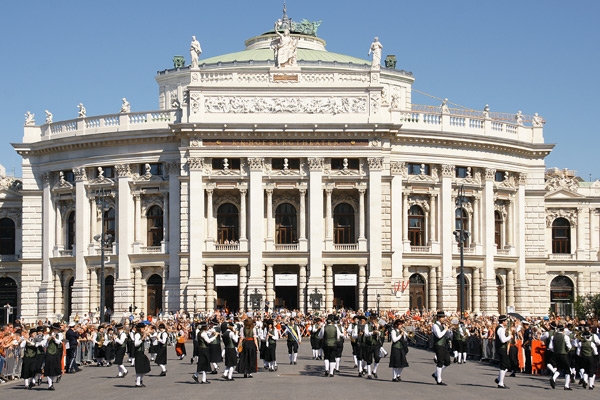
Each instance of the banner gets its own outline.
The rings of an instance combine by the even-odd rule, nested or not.
[[[357,286],[357,274],[335,274],[334,277],[334,285],[337,286]]]
[[[218,287],[237,287],[238,285],[238,275],[236,274],[215,274],[215,286]]]
[[[275,286],[286,287],[293,287],[298,286],[298,275],[296,274],[275,274]]]

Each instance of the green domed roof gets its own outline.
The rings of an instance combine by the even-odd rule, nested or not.
[[[226,54],[205,59],[199,61],[200,65],[205,64],[230,63],[235,61],[239,62],[258,61],[274,61],[274,53],[272,49],[250,49],[238,52]],[[297,60],[302,61],[319,62],[317,61],[332,62],[362,64],[371,65],[370,61],[365,60],[350,56],[320,50],[297,48]]]

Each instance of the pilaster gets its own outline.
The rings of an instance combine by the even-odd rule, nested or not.
[[[206,293],[206,285],[203,259],[204,241],[204,213],[205,209],[204,202],[204,192],[202,180],[202,171],[204,167],[204,158],[191,157],[188,159],[189,175],[189,275],[186,295],[188,304],[193,295],[197,296],[199,304],[204,304]]]
[[[122,313],[127,311],[132,299],[131,265],[129,255],[134,238],[133,234],[134,230],[134,203],[129,184],[132,175],[129,164],[116,165],[118,192],[117,232],[118,250],[118,262],[114,293],[115,308],[114,315],[122,315]],[[139,222],[135,222],[138,224],[139,231]]]
[[[311,294],[314,289],[319,289],[322,293],[324,289],[323,270],[322,256],[323,246],[323,234],[324,228],[322,215],[323,205],[322,174],[324,161],[323,158],[308,158],[309,173],[309,251],[310,275],[308,285],[308,289]]]
[[[87,175],[84,168],[78,168],[73,170],[76,179],[75,184],[75,232],[78,232],[75,236],[75,278],[72,291],[72,311],[73,315],[78,314],[81,316],[90,311],[89,306],[89,295],[90,289],[88,279],[88,272],[85,258],[87,247],[87,241],[89,237],[89,217],[90,211],[88,201],[86,194],[85,182],[87,181]]]

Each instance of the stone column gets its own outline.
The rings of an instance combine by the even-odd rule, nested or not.
[[[366,190],[364,189],[358,189],[359,195],[359,240],[365,240],[365,194]]]
[[[61,214],[59,208],[59,203],[56,197],[53,201],[53,207],[55,219],[54,226],[55,231],[54,233],[55,241],[54,248],[54,252],[55,256],[58,256],[58,250],[61,249],[62,241],[62,227]]]
[[[181,171],[181,167],[179,162],[172,162],[167,164],[169,192],[168,197],[170,200],[166,209],[168,209],[168,233],[169,273],[165,288],[165,297],[166,301],[165,310],[170,310],[179,309],[182,305],[180,294],[181,289],[180,270],[180,262],[179,253],[181,249],[180,240],[181,242],[181,208],[180,210],[181,187],[179,179]]]
[[[577,296],[584,296],[586,293],[585,288],[585,284],[584,279],[583,272],[577,272]]]
[[[240,189],[240,240],[247,240],[247,233],[246,222],[247,217],[246,204],[246,199],[247,189]]]
[[[435,310],[438,308],[437,291],[437,279],[436,268],[438,267],[432,266],[429,269],[429,310]]]
[[[513,223],[514,207],[514,201],[510,201],[507,206],[506,229],[506,240],[505,244],[509,247],[513,247],[514,245],[513,233],[514,229]]]
[[[299,310],[302,312],[306,312],[306,281],[307,265],[299,265],[299,284],[298,288],[299,292]]]
[[[206,311],[215,310],[215,298],[214,273],[213,264],[205,264],[206,274]]]
[[[213,232],[214,229],[213,224],[213,188],[206,188],[207,198],[207,234],[206,232],[207,241],[214,241]]]
[[[516,312],[528,312],[530,301],[528,298],[531,294],[529,290],[526,278],[525,242],[525,236],[526,226],[520,221],[525,221],[525,210],[526,202],[525,198],[526,180],[526,174],[520,173],[518,176],[518,183],[517,194],[515,204],[515,210],[514,221],[518,221],[514,227],[516,238],[515,247],[516,245],[516,254],[518,258],[516,274]]]
[[[163,193],[163,242],[168,245],[169,237],[169,197],[168,193]]]
[[[333,284],[333,278],[332,265],[325,265],[325,308],[327,311],[333,309],[333,302],[334,296],[333,289],[334,291]]]
[[[271,245],[274,241],[274,234],[273,229],[274,231],[273,208],[273,188],[267,188],[266,191],[267,197],[267,201],[266,205],[267,209],[267,242]]]
[[[589,238],[590,260],[595,261],[598,259],[598,249],[599,245],[598,245],[597,222],[597,216],[596,209],[590,207],[589,212],[589,232],[590,230]]]
[[[384,287],[382,269],[382,235],[381,231],[382,221],[382,180],[383,158],[367,158],[369,170],[368,194],[369,212],[369,229],[368,234],[369,264],[368,295],[368,306],[376,309],[377,305],[376,299],[378,294],[382,294]],[[360,217],[364,219],[364,203],[360,211]]]
[[[90,298],[89,309],[94,312],[99,316],[100,294],[100,284],[98,276],[98,268],[91,268],[89,272],[90,272],[89,276]]]
[[[442,292],[439,295],[438,303],[446,310],[457,309],[456,282],[453,272],[453,265],[452,267],[454,237],[453,233],[455,225],[455,205],[452,199],[453,197],[452,180],[455,174],[455,167],[452,165],[442,165],[441,169],[442,175],[441,191],[440,196],[441,205],[440,209],[441,215],[441,235],[440,239],[442,254],[442,261],[440,275],[440,280]]]
[[[473,312],[475,313],[479,313],[480,311],[481,304],[480,303],[480,272],[479,268],[474,268],[473,271]]]
[[[134,240],[137,244],[142,242],[141,235],[141,196],[138,192],[132,196],[135,202],[134,215],[134,222],[135,220],[134,229]]]
[[[392,282],[403,281],[403,238],[402,234],[403,230],[403,205],[402,188],[403,184],[402,179],[402,170],[405,163],[396,162],[392,162],[391,165],[392,180],[391,185],[391,242],[392,254],[391,258],[392,268]]]
[[[435,193],[431,195],[430,200],[430,243],[435,242],[437,242],[437,224],[438,226],[436,210],[437,205],[436,203],[437,193],[436,195]]]
[[[299,190],[300,210],[300,216],[299,220],[300,224],[299,229],[299,240],[305,240],[306,238],[306,203],[305,199],[306,193],[306,189],[301,189]]]
[[[115,307],[114,311],[114,315],[120,315],[127,310],[131,300],[132,285],[131,278],[130,249],[134,240],[133,233],[133,224],[134,204],[129,184],[131,176],[130,165],[116,165],[117,174],[118,196],[117,208],[118,206],[117,220],[118,262],[114,292]],[[138,198],[137,202],[138,215],[135,222],[139,236],[140,234],[140,225],[141,213],[140,202]]]
[[[137,312],[142,312],[146,313],[146,309],[143,309],[144,303],[144,298],[145,294],[143,291],[144,286],[142,282],[142,271],[139,267],[134,269],[134,297],[133,304],[138,307]]]
[[[515,298],[514,277],[514,271],[510,268],[507,272],[507,302],[508,302],[507,306],[511,306],[514,307],[515,305]]]
[[[496,305],[497,301],[497,290],[496,288],[494,258],[496,253],[495,236],[495,222],[494,213],[495,209],[494,202],[494,185],[495,169],[485,168],[485,183],[483,195],[483,231],[484,261],[483,280],[481,286],[482,308],[482,312],[494,312],[498,309]]]
[[[54,313],[62,316],[64,314],[63,303],[64,305],[63,296],[62,279],[61,275],[62,275],[60,270],[55,270],[54,273]]]
[[[246,308],[246,299],[247,277],[247,269],[246,265],[240,265],[239,278],[239,308],[243,310],[247,309]]]
[[[577,230],[576,228],[577,235],[577,260],[581,260],[585,259],[585,244],[586,244],[584,231],[585,227],[584,220],[584,209],[581,207],[577,207]]]
[[[310,270],[308,286],[308,291],[312,293],[313,289],[318,289],[322,292],[324,288],[322,254],[324,237],[323,233],[324,229],[324,222],[322,217],[323,201],[322,174],[324,162],[323,158],[308,158],[309,174],[309,237],[308,235],[310,253],[309,258]]]
[[[248,283],[248,293],[253,292],[254,288],[264,295],[265,288],[263,259],[264,239],[263,227],[264,225],[264,204],[265,200],[263,186],[263,178],[264,158],[248,158],[249,170],[249,186],[250,240],[250,279]]]
[[[480,223],[481,217],[479,207],[480,196],[476,195],[473,198],[473,212],[472,235],[472,239],[475,245],[481,244],[480,233]]]
[[[76,179],[75,184],[75,208],[76,212],[75,217],[75,267],[75,278],[72,293],[72,315],[79,314],[80,316],[90,311],[89,308],[89,293],[90,291],[87,266],[85,258],[87,254],[87,241],[89,237],[89,207],[85,185],[87,178],[85,168],[77,168],[73,170]]]
[[[97,234],[98,230],[97,228],[98,220],[97,199],[95,195],[92,195],[90,199],[90,232],[89,243],[94,247],[96,242],[93,237]],[[90,254],[96,254],[94,252]]]
[[[403,235],[403,242],[405,245],[405,250],[410,250],[410,243],[408,233],[409,224],[408,219],[408,196],[409,196],[408,192],[404,192],[403,195],[402,207],[402,211],[403,219],[402,217]]]
[[[326,195],[326,205],[325,203],[326,211],[325,221],[326,223],[325,238],[328,242],[332,240],[332,230],[333,232],[332,223],[332,190],[334,190],[330,188],[325,189]]]
[[[364,265],[359,265],[358,284],[358,309],[360,310],[364,310],[365,308],[365,301],[366,273],[366,265],[362,264]]]
[[[48,317],[53,319],[53,303],[54,289],[52,268],[50,262],[50,258],[53,252],[55,227],[53,225],[56,219],[54,206],[51,198],[50,181],[51,175],[45,172],[42,177],[43,184],[42,201],[42,279],[39,295],[39,316]]]
[[[206,286],[203,257],[203,251],[205,247],[204,236],[205,231],[204,226],[204,214],[205,210],[204,203],[205,199],[202,178],[203,178],[204,158],[191,157],[188,159],[189,173],[189,246],[189,272],[187,292],[187,298],[188,308],[193,305],[191,302],[194,294],[197,294],[197,301],[200,305],[205,304]]]
[[[273,266],[272,264],[267,264],[266,267],[266,296],[265,301],[269,299],[271,307],[274,307],[275,301],[274,279]]]

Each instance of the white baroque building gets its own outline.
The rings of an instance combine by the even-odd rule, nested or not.
[[[12,144],[23,159],[23,180],[4,178],[0,181],[0,302],[13,304],[23,318],[82,315],[100,305],[100,233],[111,235],[105,258],[107,304],[118,315],[134,306],[147,314],[180,309],[251,308],[257,293],[272,306],[303,309],[345,307],[356,309],[458,308],[459,249],[453,232],[462,224],[471,233],[464,250],[467,310],[496,314],[512,307],[522,314],[546,314],[551,306],[561,314],[570,313],[574,296],[600,290],[599,232],[600,182],[584,183],[569,171],[546,171],[544,160],[554,146],[544,142],[541,118],[491,112],[415,105],[411,102],[412,73],[379,66],[379,53],[372,62],[326,51],[323,39],[293,30],[290,36],[268,33],[246,40],[246,50],[201,60],[193,67],[183,66],[158,72],[159,111],[131,112],[128,103],[119,114],[87,116],[84,106],[77,119],[35,125],[32,115],[26,122],[22,143]],[[465,187],[466,202],[457,208],[457,192]],[[275,67],[273,44],[285,48],[278,53],[280,67]],[[104,208],[98,200],[103,190],[106,195]]]

